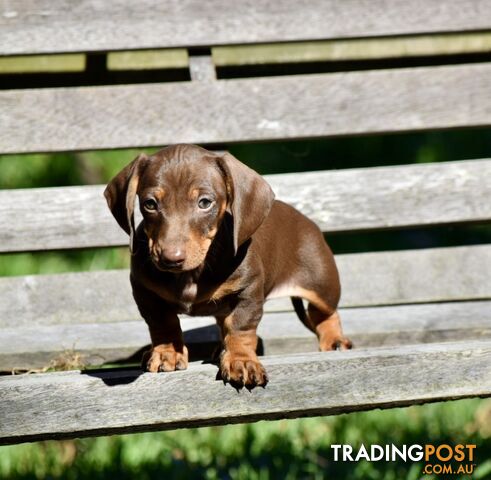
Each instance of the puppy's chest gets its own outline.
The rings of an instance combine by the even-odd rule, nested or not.
[[[195,303],[198,293],[198,284],[192,281],[188,281],[183,283],[182,285],[176,285],[175,289],[175,293],[183,303]]]
[[[181,281],[173,284],[169,284],[163,287],[164,293],[163,297],[175,304],[178,308],[178,313],[191,314],[195,303],[196,303],[198,295],[198,284],[193,281]]]
[[[161,297],[177,306],[177,313],[192,315],[211,315],[226,314],[230,309],[229,296],[235,292],[229,286],[219,285],[210,285],[198,283],[190,279],[181,279],[178,281],[159,286],[158,290]]]

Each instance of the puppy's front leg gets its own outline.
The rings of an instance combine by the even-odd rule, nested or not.
[[[178,316],[173,312],[169,305],[154,293],[132,282],[133,288],[133,294],[140,312],[148,325],[152,344],[152,348],[144,354],[142,361],[142,367],[150,372],[164,372],[187,369],[188,363],[188,350],[184,344],[182,332]]]
[[[266,386],[268,378],[265,370],[257,357],[256,350],[258,341],[256,329],[263,312],[263,302],[256,302],[252,300],[241,300],[231,314],[224,318],[217,317],[217,322],[221,329],[224,348],[220,358],[220,373],[224,381],[240,388],[244,386],[251,388],[258,386]]]
[[[187,369],[188,363],[188,352],[187,348],[184,344],[181,327],[177,315],[168,313],[162,313],[159,322],[153,322],[151,318],[145,318],[148,325],[152,343],[152,349],[145,354],[143,358],[143,366],[150,372],[164,372]]]

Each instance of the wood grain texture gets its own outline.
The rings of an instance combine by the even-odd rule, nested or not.
[[[491,245],[481,245],[479,246],[442,248],[388,252],[367,253],[337,256],[337,263],[341,277],[341,283],[344,287],[341,301],[341,305],[352,306],[379,305],[430,302],[452,300],[481,299],[491,298],[491,285],[489,274],[491,270]]]
[[[142,373],[137,371],[101,372],[72,372],[0,377],[0,443],[4,444],[50,438],[63,438],[232,423],[303,416],[325,415],[377,408],[384,408],[456,398],[491,395],[491,341],[474,341],[339,352],[328,352],[265,358],[264,363],[271,380],[265,389],[238,391],[216,379],[217,367],[209,364],[192,364],[187,371],[159,374]]]
[[[196,82],[68,88],[8,90],[0,92],[0,123],[2,129],[0,152],[7,153],[153,146],[174,143],[226,143],[242,141],[288,139],[478,126],[491,125],[491,63],[465,65],[412,68],[328,74],[302,75]]]
[[[343,290],[341,302],[342,307],[352,307],[466,300],[491,299],[491,285],[488,274],[491,270],[491,245],[421,250],[338,255],[336,259],[340,272]],[[13,328],[43,325],[95,323],[133,321],[139,318],[131,293],[128,270],[121,270],[5,278],[0,278],[0,328]],[[292,306],[288,298],[266,303],[266,311],[290,311]]]
[[[201,55],[197,56],[189,56],[189,67],[191,79],[193,81],[200,81],[211,82],[215,81],[217,77],[214,63],[211,55]]]
[[[393,35],[433,32],[483,30],[491,28],[491,6],[487,0],[431,0],[345,0],[341,2],[334,0],[271,1],[267,0],[216,0],[204,2],[197,0],[140,0],[136,2],[129,0],[82,0],[75,3],[68,0],[1,0],[0,5],[0,27],[2,34],[0,55],[81,51],[99,51],[129,49],[247,43]]]
[[[291,204],[317,223],[323,231],[330,232],[396,228],[413,226],[485,221],[491,219],[491,203],[482,200],[491,197],[491,160],[466,160],[468,161],[402,166],[270,175],[264,177],[272,186],[278,198]],[[0,251],[16,251],[127,245],[128,237],[119,227],[110,213],[102,193],[104,186],[85,186],[36,189],[0,190],[0,224],[10,226],[0,230]]]
[[[149,346],[150,340],[146,325],[143,320],[75,324],[40,325],[33,322],[29,325],[1,328],[0,345],[0,371],[40,369],[65,356],[80,355],[85,366],[127,361],[139,362],[142,349]],[[354,342],[355,348],[359,348],[482,339],[491,339],[491,301],[478,301],[380,307],[340,309],[344,332]],[[306,329],[293,312],[265,313],[259,326],[260,352],[265,355],[277,355],[318,351],[318,342],[313,333]],[[209,358],[220,341],[219,333],[213,318],[196,318],[184,317],[181,322],[186,343],[193,358]]]

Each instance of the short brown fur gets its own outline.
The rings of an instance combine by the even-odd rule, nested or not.
[[[305,298],[309,303],[307,313],[298,297],[292,301],[302,322],[318,336],[321,350],[351,348],[351,342],[343,336],[337,308],[340,295],[339,278],[333,256],[317,226],[289,205],[274,199],[274,194],[264,179],[228,153],[222,156],[193,145],[174,145],[149,156],[142,154],[124,169],[109,183],[104,193],[111,211],[122,228],[129,234],[132,257],[130,278],[136,303],[150,330],[152,348],[143,359],[146,369],[153,372],[187,368],[188,356],[177,314],[214,315],[222,332],[223,350],[220,360],[220,372],[223,379],[238,387],[266,386],[268,377],[256,354],[258,340],[256,330],[263,313],[263,305],[268,296],[285,290],[292,296]],[[136,195],[144,220],[135,231],[133,211]]]

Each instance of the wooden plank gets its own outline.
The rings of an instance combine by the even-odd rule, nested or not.
[[[211,55],[198,55],[194,56],[189,56],[189,65],[191,80],[194,81],[199,81],[212,82],[217,79],[215,67],[213,60]]]
[[[0,409],[2,416],[0,427],[0,444],[16,443],[51,438],[64,438],[152,430],[159,430],[305,416],[325,415],[378,408],[385,408],[450,399],[491,395],[491,341],[472,341],[453,343],[293,355],[265,358],[264,363],[270,377],[268,387],[238,391],[216,379],[217,369],[215,365],[195,363],[186,371],[158,374],[142,373],[138,371],[100,372],[66,372],[21,376],[5,376],[0,378]]]
[[[69,0],[1,0],[0,5],[0,27],[2,34],[0,53],[4,55],[80,51],[99,51],[149,48],[251,43],[354,37],[363,37],[438,32],[485,30],[491,27],[491,5],[485,0],[434,0],[430,1],[420,0],[352,0],[340,2],[333,0],[286,0],[272,2],[268,0],[241,1],[217,0],[203,2],[199,0],[142,0],[135,2],[128,0],[82,0],[74,3]]]
[[[336,256],[343,289],[341,303],[342,307],[352,307],[485,299],[491,299],[491,284],[488,279],[491,268],[491,245],[343,255]],[[52,275],[38,275],[22,277],[0,278],[0,290],[1,294],[0,309],[1,328],[15,328],[33,325],[49,325],[133,321],[139,317],[132,297],[127,270],[120,270]],[[291,311],[291,302],[286,300],[271,300],[266,305],[267,311]]]
[[[147,328],[143,320],[78,324],[70,323],[51,325],[40,325],[36,322],[30,325],[2,328],[0,339],[0,371],[42,369],[65,357],[65,362],[76,357],[86,366],[128,361],[138,363],[143,350],[149,348],[150,340]],[[361,308],[341,309],[344,333],[351,338],[356,348],[360,348],[464,340],[491,339],[491,301],[479,301]],[[293,312],[266,313],[259,326],[260,350],[263,355],[275,355],[318,351],[318,343],[313,333],[306,329]],[[186,318],[181,321],[186,343],[193,358],[208,359],[219,345],[219,333],[213,318]]]
[[[214,47],[212,51],[214,63],[218,66],[230,66],[264,64],[315,62],[358,60],[365,60],[427,56],[485,53],[491,51],[491,33],[487,32],[467,33],[432,35],[419,35],[400,37],[368,38],[356,39],[340,39],[312,42],[302,42],[296,43],[229,46]]]
[[[270,175],[265,177],[275,191],[277,197],[291,204],[317,223],[323,231],[332,232],[409,227],[413,226],[485,221],[491,219],[491,204],[481,199],[491,197],[491,159],[402,166]],[[0,230],[0,251],[16,251],[127,245],[128,237],[119,227],[110,213],[102,194],[104,186],[85,186],[36,189],[0,190],[0,223],[10,228]]]
[[[138,147],[176,143],[226,143],[242,141],[288,139],[479,126],[491,125],[489,81],[491,77],[491,63],[465,65],[411,68],[329,74],[302,75],[196,82],[66,88],[9,90],[0,92],[0,122],[3,134],[0,138],[0,152],[4,153]]]
[[[491,298],[491,282],[489,282],[489,273],[491,269],[491,245],[478,245],[480,246],[444,248],[388,252],[367,253],[337,256],[337,262],[341,277],[341,282],[344,287],[341,303],[346,306],[358,306],[434,302],[451,300],[484,299]]]
[[[484,206],[482,199],[491,196],[491,183],[482,177],[491,177],[491,160],[473,160],[469,161],[387,167],[379,167],[320,172],[281,174],[266,176],[267,181],[272,185],[277,197],[291,204],[318,224],[321,229],[326,232],[352,231],[439,224],[467,221],[481,221],[491,219],[491,205]]]

